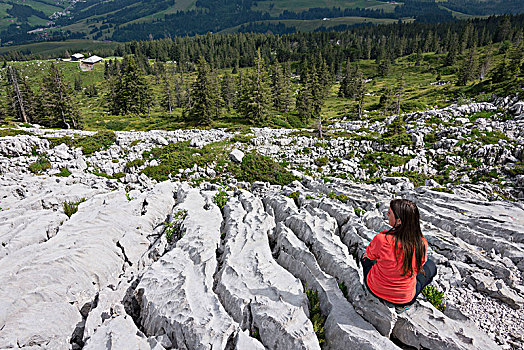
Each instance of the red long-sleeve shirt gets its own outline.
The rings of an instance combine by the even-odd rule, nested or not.
[[[367,283],[371,291],[378,297],[396,304],[402,304],[410,302],[416,294],[416,272],[411,275],[402,276],[402,271],[403,251],[399,257],[398,262],[395,258],[394,251],[394,236],[383,234],[388,231],[383,231],[376,235],[366,249],[366,253],[369,259],[377,261],[371,269],[367,277]],[[412,266],[416,268],[416,259],[414,253]],[[426,263],[427,257],[424,253],[422,264]],[[426,252],[427,252],[427,241],[423,238]],[[401,248],[400,242],[399,247]]]

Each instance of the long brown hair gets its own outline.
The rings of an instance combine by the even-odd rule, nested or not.
[[[395,257],[398,262],[403,250],[402,272],[402,276],[412,276],[414,271],[416,273],[423,271],[422,266],[422,262],[426,252],[426,248],[424,243],[420,225],[420,215],[417,206],[411,201],[404,199],[395,199],[390,202],[390,207],[396,219],[400,219],[401,223],[388,231],[386,235],[391,234],[394,238],[394,249]],[[412,267],[413,255],[415,255],[416,267]]]

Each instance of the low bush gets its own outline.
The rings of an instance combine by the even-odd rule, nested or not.
[[[67,201],[63,202],[63,206],[64,212],[69,218],[75,213],[78,211],[78,207],[80,203],[85,202],[85,198],[81,198],[79,201],[75,202],[71,202]]]
[[[100,131],[95,134],[91,136],[85,136],[80,138],[75,142],[75,146],[81,148],[84,155],[90,155],[98,151],[109,148],[116,140],[116,134],[111,131]]]
[[[283,185],[287,185],[297,178],[279,164],[268,157],[253,152],[245,155],[240,165],[232,168],[233,173],[238,180],[249,182],[261,181],[268,182],[272,184]]]
[[[29,171],[30,171],[34,174],[41,174],[51,167],[51,163],[49,161],[45,156],[41,155],[39,155],[37,160],[29,165]]]
[[[322,314],[320,308],[320,302],[318,296],[318,291],[307,288],[307,283],[304,287],[304,291],[308,299],[308,304],[311,323],[312,321],[314,331],[317,337],[319,343],[322,347],[325,342],[325,333],[324,326],[326,319]]]
[[[225,188],[220,188],[218,192],[213,196],[213,200],[216,205],[222,210],[226,204],[229,199],[229,196]]]
[[[320,158],[315,159],[314,163],[318,166],[320,167],[325,166],[329,163],[329,161],[328,157],[318,157]]]
[[[187,215],[187,210],[182,209],[175,212],[173,216],[172,221],[164,223],[166,239],[171,244],[174,240],[179,240],[183,235],[181,227],[182,222]]]
[[[131,161],[128,161],[125,166],[129,169],[142,166],[146,162],[142,159],[138,158]]]
[[[427,285],[422,291],[422,293],[426,299],[428,301],[436,308],[441,311],[445,311],[446,305],[443,301],[444,297],[445,297],[444,292],[438,290],[435,286],[431,285]]]
[[[71,175],[71,173],[68,169],[64,167],[65,168],[60,168],[60,173],[59,173],[55,176],[63,177],[67,177]]]

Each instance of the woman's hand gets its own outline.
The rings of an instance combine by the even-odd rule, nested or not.
[[[368,258],[369,259],[366,252],[364,252],[361,259]]]

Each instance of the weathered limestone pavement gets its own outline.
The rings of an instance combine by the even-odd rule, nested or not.
[[[231,178],[226,186],[228,200],[222,211],[213,200],[220,187],[204,181],[198,185],[176,180],[158,183],[139,172],[156,159],[128,169],[125,165],[152,148],[190,139],[191,148],[233,137],[222,130],[170,132],[118,132],[115,145],[88,156],[63,144],[53,148],[43,136],[88,135],[93,133],[32,128],[32,134],[0,138],[0,348],[51,349],[320,349],[304,287],[318,292],[321,313],[325,318],[322,348],[345,349],[350,344],[357,349],[390,349],[406,347],[440,349],[516,349],[524,347],[524,206],[521,202],[488,201],[494,191],[485,184],[459,184],[449,188],[451,193],[435,191],[435,184],[417,188],[406,178],[384,176],[378,184],[365,184],[332,177],[330,182],[318,181],[296,169],[301,178],[287,186],[275,186],[264,183],[246,184]],[[384,213],[391,198],[402,197],[415,201],[420,208],[424,233],[430,245],[430,257],[438,264],[439,272],[433,284],[445,293],[446,310],[438,311],[422,295],[412,309],[400,314],[372,297],[364,288],[358,258],[377,231],[387,227]],[[348,171],[361,179],[369,175],[353,159],[333,160],[351,150],[377,150],[379,145],[367,140],[330,140],[328,146],[315,146],[312,138],[291,135],[289,130],[254,129],[250,144],[235,144],[234,162],[240,162],[244,152],[254,148],[273,157],[308,166],[316,156],[327,155],[330,161],[323,170]],[[505,121],[458,121],[464,125],[442,132],[441,143],[424,154],[441,153],[456,143],[450,140],[471,127],[500,127],[512,138],[510,143],[478,148],[488,165],[510,167],[522,154],[522,118]],[[410,131],[420,147],[426,131],[424,121],[434,115],[453,122],[479,110],[499,113],[497,107],[523,114],[519,102],[502,100],[487,104],[474,104],[412,114],[404,118],[414,123]],[[36,160],[35,148],[48,155],[52,167],[41,175],[30,174],[27,166]],[[434,164],[417,156],[407,167],[425,167],[431,172]],[[79,202],[77,213],[64,214],[63,202]],[[190,170],[201,178],[214,178],[216,172],[198,168]],[[94,168],[110,175],[124,171],[126,175],[119,180],[95,175]],[[518,177],[508,177],[508,188],[519,197]],[[67,177],[55,176],[66,165],[72,174]],[[359,131],[354,122],[346,122],[339,127]],[[310,147],[313,154],[296,154],[305,147]],[[366,125],[380,131],[383,125]],[[401,155],[414,150],[399,148]]]

